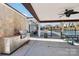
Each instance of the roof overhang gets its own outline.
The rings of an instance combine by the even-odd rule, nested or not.
[[[58,17],[59,15],[57,14],[62,13],[60,12],[67,8],[74,8],[74,9],[79,11],[79,9],[78,5],[79,7],[79,4],[77,3],[49,3],[51,4],[47,3],[22,3],[25,7],[25,9],[26,7],[29,11],[37,21],[42,22],[40,23],[47,22],[75,22],[79,21],[79,17],[78,19],[79,15],[78,13],[78,15],[74,15],[78,17],[73,17],[73,16],[70,18],[65,18],[67,17],[60,18]],[[76,7],[77,7],[78,7],[77,9]],[[57,16],[58,18],[56,18]]]

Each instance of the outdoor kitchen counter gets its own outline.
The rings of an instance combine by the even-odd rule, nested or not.
[[[29,40],[29,36],[25,36],[27,37],[21,39],[20,36],[21,35],[18,36],[6,37],[2,39],[1,37],[0,42],[0,53],[10,54],[11,52],[15,50],[23,44]]]

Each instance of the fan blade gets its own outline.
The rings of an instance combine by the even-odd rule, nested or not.
[[[58,17],[62,17],[66,14],[63,13],[58,15],[61,15]]]
[[[64,15],[64,13],[60,14],[58,15]]]
[[[62,15],[58,17],[63,17],[63,15]]]

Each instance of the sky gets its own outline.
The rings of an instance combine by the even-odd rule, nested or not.
[[[60,22],[55,22],[53,23],[41,23],[41,26],[49,25],[53,26],[57,25],[61,26],[63,24]],[[77,22],[67,22],[63,22],[64,27],[65,25],[69,25],[69,23],[72,24],[73,23],[74,25],[79,23]]]
[[[27,9],[20,3],[8,3],[9,5],[17,10],[28,17],[33,17]]]

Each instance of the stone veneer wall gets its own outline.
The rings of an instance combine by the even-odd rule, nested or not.
[[[27,21],[25,16],[22,15],[10,7],[4,4],[0,4],[0,36],[13,36],[14,34],[14,29],[21,30],[29,29],[28,28],[28,21]]]

